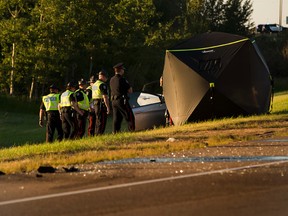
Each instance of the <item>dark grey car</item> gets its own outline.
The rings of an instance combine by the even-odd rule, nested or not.
[[[152,129],[152,128],[161,126],[165,126],[165,117],[166,105],[163,99],[162,95],[148,93],[140,92],[135,92],[129,95],[129,98],[130,96],[129,102],[132,108],[135,118],[135,126],[137,131],[141,130]]]

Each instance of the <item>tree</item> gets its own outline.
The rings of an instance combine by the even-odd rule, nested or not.
[[[0,66],[0,91],[26,94],[38,96],[37,91],[43,91],[51,82],[63,87],[68,81],[83,78],[87,79],[93,74],[104,68],[112,71],[112,65],[123,60],[129,68],[128,78],[136,89],[140,89],[143,84],[159,77],[162,73],[165,49],[183,39],[208,30],[235,33],[246,33],[249,28],[249,12],[251,8],[250,0],[246,0],[242,5],[243,0],[227,0],[225,4],[222,0],[109,0],[71,0],[67,1],[59,0],[0,0],[0,45],[1,49]],[[232,23],[229,17],[233,18]]]
[[[208,29],[207,21],[207,17],[203,16],[203,14],[201,13],[203,9],[205,4],[205,0],[187,0],[186,5],[187,10],[186,8],[184,27],[184,31],[187,33],[186,37],[190,37],[196,34],[202,33],[207,31]]]
[[[191,35],[202,32],[206,30],[206,28],[203,24],[204,19],[199,12],[204,0],[175,0],[171,1],[161,0],[153,0],[156,8],[157,16],[155,16],[152,25],[152,32],[150,32],[151,37],[150,44],[156,45],[158,44],[162,45],[171,46],[168,44],[176,43],[172,41],[178,41],[191,36]]]
[[[227,0],[223,7],[224,15],[223,23],[222,24],[219,28],[219,30],[224,32],[237,34],[244,35],[250,35],[251,33],[251,28],[252,28],[254,24],[250,23],[251,17],[252,12],[253,12],[251,0]]]
[[[219,31],[220,27],[223,23],[224,17],[224,5],[223,0],[204,0],[203,3],[202,9],[200,13],[207,23],[207,26],[210,31]]]
[[[29,7],[35,3],[35,0],[30,0],[26,1],[22,0],[14,0],[8,1],[2,0],[0,3],[0,12],[1,16],[0,21],[0,26],[2,30],[0,34],[1,43],[3,56],[4,56],[2,68],[6,68],[10,70],[10,76],[5,79],[9,81],[9,91],[10,95],[14,95],[14,84],[17,80],[19,81],[24,74],[15,74],[21,66],[21,64],[17,65],[17,61],[21,59],[23,49],[27,41],[27,33],[26,28],[29,22]]]

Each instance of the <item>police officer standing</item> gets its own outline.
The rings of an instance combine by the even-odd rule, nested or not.
[[[76,119],[76,112],[80,113],[78,114],[83,114],[83,112],[79,109],[74,93],[76,91],[77,87],[77,83],[71,82],[69,82],[66,87],[66,91],[61,94],[61,97],[59,107],[61,114],[62,126],[64,134],[64,138],[67,139],[74,139],[76,136],[78,129]]]
[[[88,97],[90,105],[88,115],[88,127],[87,132],[88,136],[94,136],[95,134],[95,129],[96,117],[94,108],[94,104],[92,96],[92,87],[93,85],[96,81],[94,75],[90,77],[89,85],[86,89],[86,93]]]
[[[39,126],[43,128],[43,121],[45,113],[46,111],[47,115],[46,134],[46,142],[53,142],[53,138],[55,130],[56,128],[57,132],[57,140],[60,141],[63,139],[63,133],[61,121],[60,116],[60,114],[58,110],[58,106],[60,99],[59,89],[53,84],[49,87],[49,89],[50,93],[47,95],[42,97],[42,102],[40,106],[39,119]]]
[[[106,84],[108,77],[107,79],[107,74],[103,70],[98,73],[98,80],[93,84],[92,89],[92,97],[94,105],[95,112],[96,118],[95,131],[95,135],[99,135],[104,134],[106,126],[107,118],[107,117],[110,112],[110,107],[108,89],[108,85]]]
[[[130,105],[128,101],[129,100],[128,95],[128,93],[132,93],[132,88],[126,79],[123,77],[125,68],[124,69],[123,63],[118,63],[113,67],[115,74],[111,79],[110,82],[111,95],[113,114],[113,133],[116,133],[120,131],[123,118],[127,121],[128,125],[128,130],[130,131],[134,131],[135,129],[135,118]]]
[[[90,106],[89,101],[88,95],[86,93],[87,82],[83,79],[82,78],[79,82],[78,80],[79,89],[75,91],[75,96],[78,106],[81,111],[76,113],[76,119],[78,126],[78,131],[76,135],[76,138],[81,138],[84,136],[86,127],[86,123],[88,114],[89,106]]]

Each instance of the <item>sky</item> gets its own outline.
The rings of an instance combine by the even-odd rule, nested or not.
[[[280,0],[251,0],[253,7],[252,21],[254,22],[256,26],[260,24],[275,24],[273,23],[279,24],[279,16]],[[286,22],[286,17],[288,17],[288,0],[281,0],[283,1],[282,10],[282,26],[288,27],[288,25]]]

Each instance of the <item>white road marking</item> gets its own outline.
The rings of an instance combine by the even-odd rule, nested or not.
[[[246,169],[250,169],[255,168],[268,166],[285,163],[288,163],[288,160],[283,160],[285,161],[279,161],[261,164],[243,166],[241,167],[237,167],[224,169],[205,172],[189,174],[185,175],[169,177],[156,179],[148,180],[137,182],[128,183],[124,184],[108,186],[104,187],[79,190],[67,192],[53,194],[40,196],[31,197],[0,202],[0,206],[21,203],[25,202],[41,200],[46,199],[55,198],[73,195],[87,193],[106,190],[129,187],[133,186],[142,185],[160,182],[164,181],[168,181],[193,177],[200,176],[222,173],[240,170]]]

